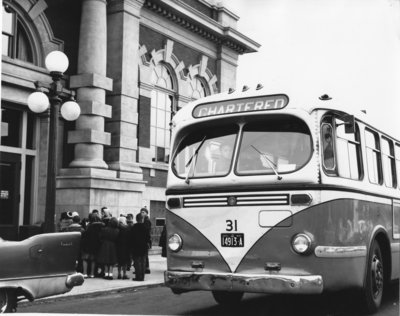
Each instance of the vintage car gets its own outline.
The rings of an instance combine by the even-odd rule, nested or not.
[[[76,263],[80,249],[80,244],[81,234],[78,232],[65,232],[61,233],[53,233],[36,235],[22,241],[8,241],[0,240],[0,313],[16,311],[18,301],[24,299],[32,300],[49,296],[65,293],[69,291],[75,286],[83,284],[84,280],[83,275],[76,272]]]

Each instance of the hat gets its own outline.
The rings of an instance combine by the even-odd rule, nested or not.
[[[72,217],[79,216],[79,213],[75,211],[73,212],[72,213]]]
[[[66,213],[68,219],[69,218],[73,218],[74,215],[73,214],[71,211],[69,211]]]
[[[145,214],[148,214],[148,210],[145,208],[141,208],[140,211],[141,213],[143,211],[147,213]]]
[[[122,224],[125,224],[126,226],[126,218],[125,217],[121,217],[121,215],[118,219],[118,222]]]

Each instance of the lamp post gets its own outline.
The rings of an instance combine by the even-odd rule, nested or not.
[[[56,203],[56,184],[57,162],[57,146],[60,108],[62,102],[61,95],[63,92],[63,86],[61,82],[64,73],[68,67],[69,63],[67,56],[63,53],[59,51],[53,51],[46,56],[45,63],[47,68],[52,78],[52,82],[48,88],[48,96],[43,92],[38,83],[36,85],[37,91],[30,94],[28,98],[28,106],[34,113],[41,113],[45,111],[50,107],[49,112],[50,112],[48,136],[48,151],[46,196],[44,230],[45,233],[54,232],[54,223]],[[65,119],[70,121],[75,120],[80,116],[80,107],[75,101],[71,100],[64,103],[61,108],[61,114]]]

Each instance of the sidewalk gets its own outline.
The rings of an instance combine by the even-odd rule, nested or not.
[[[83,284],[75,287],[69,292],[62,294],[35,300],[35,301],[39,301],[65,297],[84,296],[97,293],[114,291],[118,292],[127,289],[160,285],[164,283],[164,272],[167,266],[166,258],[161,257],[161,252],[155,247],[157,249],[152,249],[149,255],[149,262],[151,273],[145,275],[145,281],[133,281],[134,273],[133,275],[132,270],[127,272],[129,279],[125,280],[121,280],[117,279],[117,269],[115,266],[113,273],[114,280],[106,280],[102,278],[86,278]],[[23,300],[18,304],[23,304],[28,302],[27,300]]]

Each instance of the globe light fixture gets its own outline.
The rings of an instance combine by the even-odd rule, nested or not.
[[[46,67],[49,72],[53,82],[48,87],[48,96],[42,91],[37,91],[30,94],[27,101],[29,109],[36,113],[41,113],[45,111],[50,107],[50,117],[49,121],[47,175],[46,196],[45,215],[43,228],[45,233],[55,232],[55,229],[56,191],[57,159],[57,147],[60,109],[62,98],[67,93],[62,84],[63,73],[67,70],[69,63],[67,56],[63,53],[59,51],[53,51],[46,56],[45,63]],[[76,120],[80,114],[80,107],[73,99],[64,103],[61,108],[61,115],[68,121]],[[36,88],[40,85],[36,82]]]
[[[77,119],[79,116],[81,111],[79,106],[75,101],[71,100],[64,103],[61,108],[61,114],[63,118],[69,121],[73,121]]]
[[[52,52],[48,54],[45,60],[45,64],[47,69],[51,72],[58,72],[62,73],[66,71],[69,65],[69,62],[67,57],[63,52],[59,51],[52,51]]]
[[[30,94],[27,101],[29,107],[31,111],[37,113],[41,113],[48,109],[49,105],[50,105],[49,100],[45,93],[44,93],[40,91],[37,91]]]

